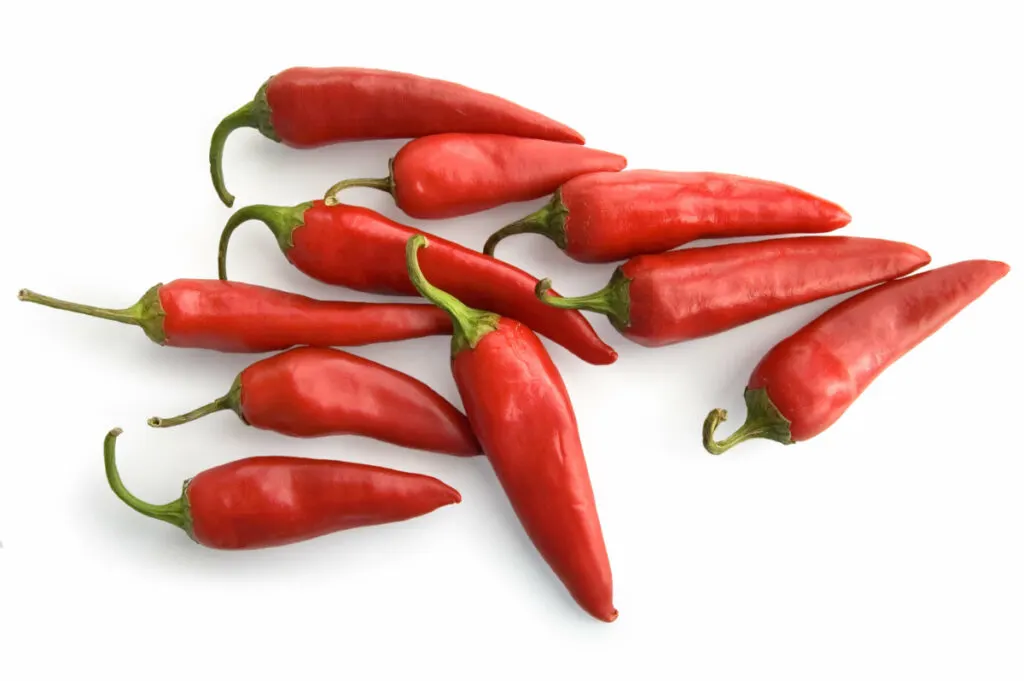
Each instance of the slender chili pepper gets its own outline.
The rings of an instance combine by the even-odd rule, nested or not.
[[[238,375],[225,395],[185,414],[171,418],[152,417],[148,423],[154,427],[177,426],[223,410],[233,410],[246,425],[295,437],[319,437],[333,435],[358,435],[406,447],[461,456],[473,456],[482,452],[464,414],[426,384],[406,374],[367,359],[331,348],[298,347],[256,362]]]
[[[215,549],[238,550],[276,547],[307,540],[349,529],[408,520],[462,501],[459,492],[433,477],[374,466],[340,461],[276,456],[251,457],[208,469],[185,481],[180,498],[163,505],[150,504],[135,497],[125,487],[116,466],[115,443],[122,430],[116,427],[105,437],[104,454],[106,476],[112,491],[128,506],[146,516],[164,521],[181,529],[198,544]]]
[[[289,207],[254,205],[238,209],[227,222],[220,240],[218,264],[219,278],[226,279],[226,254],[231,235],[238,226],[249,220],[260,220],[270,228],[286,258],[303,273],[322,282],[368,293],[413,296],[418,295],[405,268],[405,245],[410,237],[423,231],[393,221],[372,210],[344,204],[327,207],[322,199]],[[618,358],[615,350],[603,342],[583,315],[576,311],[559,310],[543,304],[534,294],[537,279],[512,265],[436,237],[432,237],[433,247],[423,258],[423,267],[432,280],[473,306],[492,310],[518,320],[592,364],[610,364]]]
[[[743,441],[754,438],[766,438],[785,444],[809,440],[829,428],[884,370],[937,331],[1009,272],[1009,266],[998,261],[968,260],[892,281],[846,299],[773,347],[756,366],[748,382],[744,396],[748,411],[745,423],[724,441],[713,440],[714,432],[727,415],[726,410],[716,409],[709,414],[703,426],[703,444],[711,454],[720,454]]]
[[[569,180],[556,191],[551,201],[538,211],[495,232],[486,242],[483,251],[491,256],[500,240],[513,234],[534,233],[548,237],[571,258],[584,263],[611,262],[645,254],[661,253],[698,239],[830,232],[849,224],[850,215],[837,205],[799,189],[775,182],[722,173],[630,170],[616,173],[592,173]]]
[[[526,325],[491,312],[470,308],[450,294],[430,284],[420,269],[417,252],[429,245],[425,235],[411,236],[407,248],[408,275],[421,295],[449,313],[454,321],[450,366],[470,422],[514,510],[532,542],[579,605],[593,617],[611,623],[618,615],[612,601],[612,575],[573,407],[562,378],[540,340]]]
[[[591,295],[568,298],[549,295],[550,279],[539,281],[535,292],[546,304],[565,309],[588,310],[605,314],[616,329],[627,338],[643,346],[658,347],[719,333],[793,307],[902,276],[930,263],[930,254],[910,244],[869,238],[826,236],[805,236],[686,249],[655,255],[637,256],[616,268],[607,286]]]
[[[453,218],[483,211],[508,203],[533,200],[552,193],[565,182],[579,175],[602,171],[612,172],[622,170],[627,162],[623,156],[574,144],[504,135],[449,133],[418,138],[404,145],[389,163],[389,177],[344,180],[332,186],[324,195],[327,205],[338,204],[335,194],[347,188],[369,187],[390,193],[401,210],[411,217],[422,219]]]
[[[450,334],[452,326],[449,317],[434,306],[424,304],[361,303],[319,300],[262,286],[218,280],[181,279],[151,287],[136,304],[124,309],[100,308],[51,298],[23,289],[17,294],[21,300],[141,327],[151,340],[161,345],[183,348],[196,348],[235,353],[260,353],[286,349],[297,345],[350,347],[431,336]]]
[[[448,132],[501,134],[582,144],[583,136],[567,126],[506,99],[451,82],[405,73],[374,69],[338,67],[324,68],[295,67],[284,70],[265,81],[252,100],[222,120],[213,133],[210,149],[210,166],[213,183],[221,200],[230,207],[235,199],[224,187],[222,167],[223,150],[227,137],[233,130],[244,127],[255,128],[270,140],[297,148],[310,148],[347,141],[413,138]]]

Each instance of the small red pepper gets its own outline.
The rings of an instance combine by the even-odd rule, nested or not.
[[[713,439],[715,428],[727,418],[726,410],[714,409],[704,423],[703,440],[706,450],[719,455],[744,440],[763,437],[785,444],[809,440],[829,428],[884,370],[938,330],[1009,272],[1009,265],[997,261],[969,260],[891,281],[848,298],[773,347],[756,366],[748,382],[744,396],[748,411],[746,421],[737,431],[721,442]]]
[[[210,403],[177,417],[149,419],[149,425],[156,427],[177,426],[219,411],[232,410],[247,425],[295,437],[317,437],[335,435],[358,435],[406,447],[461,456],[473,456],[482,452],[464,414],[426,384],[406,374],[367,359],[339,350],[327,348],[298,347],[256,362],[241,372],[225,395]]]
[[[661,254],[637,256],[615,269],[608,286],[592,294],[572,298],[550,296],[548,278],[538,283],[535,294],[549,305],[565,309],[586,310],[606,314],[614,327],[627,338],[643,346],[658,347],[715,334],[809,302],[872,285],[902,276],[930,263],[930,254],[910,244],[869,238],[826,236],[805,236],[684,249]]]
[[[489,312],[470,308],[446,292],[430,284],[419,267],[417,251],[429,243],[424,235],[409,238],[407,253],[409,276],[419,293],[449,313],[454,321],[450,365],[470,422],[516,514],[536,548],[579,605],[593,617],[610,623],[619,616],[612,599],[612,576],[574,411],[561,375],[538,337],[523,323]]]
[[[18,293],[19,300],[141,327],[151,340],[161,345],[236,353],[260,353],[286,349],[297,345],[350,347],[451,333],[449,317],[434,306],[422,304],[361,303],[319,300],[262,286],[217,280],[180,279],[151,287],[136,304],[124,309],[106,309],[55,299],[23,289]]]
[[[224,187],[222,167],[223,150],[228,135],[235,129],[245,127],[256,128],[268,139],[297,148],[310,148],[347,141],[413,138],[448,132],[500,134],[582,144],[584,137],[567,126],[503,98],[451,82],[398,72],[374,69],[338,67],[326,68],[294,67],[270,77],[258,90],[254,99],[223,119],[213,133],[210,149],[211,176],[219,197],[229,208],[235,199]]]
[[[231,233],[247,220],[260,220],[270,228],[287,259],[303,273],[322,282],[368,293],[413,296],[418,294],[409,279],[405,264],[405,245],[410,237],[423,231],[393,221],[374,211],[362,207],[347,205],[326,206],[323,199],[290,207],[254,205],[239,209],[227,222],[220,240],[218,264],[219,278],[226,279],[226,255]],[[472,305],[517,319],[591,364],[610,364],[618,358],[615,350],[603,342],[583,315],[576,311],[559,310],[543,304],[534,294],[537,279],[512,265],[436,237],[431,237],[434,246],[423,258],[423,267],[431,279]]]
[[[327,205],[338,204],[335,194],[347,188],[369,187],[390,193],[402,211],[413,218],[424,219],[452,218],[484,211],[507,203],[534,200],[550,194],[565,182],[579,175],[601,171],[619,171],[626,166],[627,160],[619,155],[574,144],[503,135],[449,133],[418,138],[404,145],[389,163],[389,176],[385,178],[348,179],[335,184],[324,194]]]
[[[276,547],[307,540],[344,530],[408,520],[461,501],[459,492],[433,477],[368,465],[338,461],[277,456],[251,457],[208,469],[185,481],[180,499],[161,505],[149,504],[135,497],[124,486],[116,466],[115,443],[122,430],[116,427],[105,437],[104,452],[106,476],[112,491],[128,506],[142,514],[171,524],[181,529],[198,544],[215,549],[236,550]]]
[[[488,239],[483,250],[491,256],[500,240],[513,234],[534,233],[546,236],[575,260],[587,263],[611,262],[645,254],[661,253],[698,239],[775,235],[787,233],[822,233],[837,230],[850,222],[850,215],[837,205],[799,189],[775,182],[722,173],[631,170],[615,173],[594,173],[573,178],[558,189],[549,204],[532,214],[499,230]]]

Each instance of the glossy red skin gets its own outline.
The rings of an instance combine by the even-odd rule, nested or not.
[[[465,415],[426,384],[406,374],[369,360],[336,349],[301,347],[292,349],[255,363],[241,373],[241,416],[249,425],[295,437],[317,437],[335,435],[359,435],[410,448],[462,456],[473,456],[482,452]]]
[[[405,145],[394,157],[393,170],[396,203],[407,215],[422,219],[453,218],[483,211],[508,203],[534,200],[553,193],[561,184],[578,175],[600,171],[617,172],[627,165],[623,156],[575,144],[491,134],[478,135],[453,133],[420,138]]]
[[[811,301],[855,290],[902,276],[929,264],[930,254],[912,245],[879,239],[829,236],[806,236],[686,249],[656,255],[639,256],[622,265],[622,273],[630,279],[630,324],[622,334],[643,346],[656,347],[715,334]]]
[[[763,388],[780,413],[789,421],[792,440],[801,441],[814,437],[830,427],[884,370],[939,329],[1009,271],[1009,266],[1000,262],[977,260],[957,263],[886,283],[847,299],[781,342],[768,352],[755,369],[748,384],[751,389]]]
[[[216,280],[178,279],[158,288],[159,300],[165,314],[163,325],[167,346],[206,349],[224,352],[253,353],[283,350],[296,345],[327,346],[357,346],[437,335],[449,335],[452,330],[450,317],[435,305],[337,302],[319,300],[270,288],[235,282]]]
[[[583,315],[575,311],[556,309],[540,301],[533,292],[537,279],[512,265],[408,226],[402,225],[366,208],[343,204],[328,207],[320,199],[304,213],[304,224],[293,231],[293,247],[286,251],[287,259],[302,272],[320,281],[364,292],[391,295],[419,296],[408,275],[405,258],[406,241],[415,234],[427,234],[430,245],[418,254],[421,268],[429,281],[474,308],[492,311],[518,320],[592,364],[610,364],[617,359],[616,351],[603,342]]]
[[[583,136],[567,126],[503,98],[451,82],[398,72],[372,69],[339,67],[325,68],[295,67],[281,72],[270,79],[265,92],[271,111],[271,124],[283,143],[295,147],[312,147],[345,141],[418,137],[446,132],[493,133],[583,144]]]
[[[579,605],[595,618],[610,622],[618,616],[612,600],[612,575],[574,412],[562,378],[538,337],[521,323],[503,317],[497,329],[485,335],[475,348],[462,350],[453,359],[451,368],[470,421],[516,514],[534,545]]]
[[[849,214],[837,205],[796,188],[770,181],[720,173],[630,170],[617,173],[598,173],[581,176],[567,182],[561,189],[561,201],[568,210],[565,226],[568,255],[581,262],[610,262],[644,254],[660,253],[701,238],[722,238],[799,233],[826,233],[845,226],[850,220]]]
[[[212,548],[232,550],[274,547],[311,539],[338,531],[411,519],[462,500],[455,489],[432,477],[367,465],[339,461],[282,457],[253,457],[209,469],[192,478],[185,491],[192,519],[191,535],[198,543]]]

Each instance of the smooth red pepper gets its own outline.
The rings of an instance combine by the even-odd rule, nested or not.
[[[116,466],[115,443],[122,430],[116,427],[105,437],[104,454],[106,475],[112,491],[130,507],[142,514],[171,524],[183,530],[198,544],[215,549],[234,550],[269,548],[298,542],[349,529],[408,520],[461,501],[459,492],[433,477],[373,466],[339,461],[290,457],[251,457],[206,470],[185,481],[180,498],[167,504],[153,505],[136,498],[124,486]]]
[[[418,250],[428,245],[426,237],[417,234],[408,241],[407,256],[410,279],[422,295],[450,313],[455,327],[452,339],[451,369],[471,424],[515,512],[532,542],[578,604],[593,617],[610,623],[619,615],[612,601],[612,576],[574,411],[563,380],[539,338],[524,324],[491,312],[472,309],[427,281],[419,267]]]
[[[587,263],[611,262],[645,254],[661,253],[699,239],[773,235],[788,233],[822,233],[834,231],[849,223],[850,215],[837,205],[799,189],[772,181],[721,173],[630,170],[616,173],[593,173],[568,180],[555,194],[549,204],[529,216],[494,233],[485,244],[483,251],[491,256],[500,240],[513,234],[534,233],[546,236],[575,260]]]
[[[550,194],[571,178],[587,173],[622,170],[627,162],[623,156],[574,144],[503,135],[449,133],[418,138],[403,146],[389,164],[389,176],[385,178],[351,179],[338,182],[324,194],[327,205],[338,204],[336,194],[347,188],[369,187],[390,193],[403,213],[418,219],[437,219],[458,217],[487,210],[507,203],[534,200]]]
[[[971,259],[879,285],[843,301],[773,347],[755,367],[744,394],[748,411],[746,421],[737,431],[723,441],[714,441],[714,431],[727,415],[725,410],[712,410],[703,425],[704,448],[717,455],[750,438],[767,438],[785,444],[809,440],[829,428],[884,370],[938,330],[1010,271],[1007,264],[993,261]]]
[[[656,255],[636,256],[615,269],[608,286],[590,295],[568,298],[549,294],[550,279],[539,281],[535,293],[548,304],[559,308],[587,310],[606,314],[614,327],[627,338],[643,346],[657,347],[715,334],[809,302],[890,280],[921,268],[931,261],[928,253],[910,244],[869,238],[826,236],[807,236],[684,249]]]
[[[213,132],[210,149],[211,176],[219,197],[229,207],[235,199],[224,187],[222,167],[223,150],[228,135],[235,129],[245,127],[258,129],[268,139],[298,148],[310,148],[347,141],[413,138],[448,132],[500,134],[582,144],[585,137],[566,125],[500,97],[451,82],[405,73],[374,69],[338,67],[326,68],[295,67],[282,71],[264,82],[252,100],[225,118]]]
[[[150,288],[136,304],[124,309],[106,309],[55,299],[24,289],[19,292],[19,300],[141,327],[151,340],[161,345],[183,348],[195,348],[235,353],[258,353],[282,350],[298,345],[350,347],[452,333],[450,318],[434,306],[423,304],[362,303],[320,300],[261,286],[217,280],[180,279]]]
[[[406,374],[367,359],[337,349],[301,347],[292,349],[254,363],[241,372],[225,395],[210,403],[180,416],[169,418],[152,417],[148,423],[155,427],[176,426],[219,411],[232,410],[247,425],[295,437],[317,437],[333,435],[358,435],[406,447],[461,456],[473,456],[482,452],[464,414],[424,383]]]
[[[254,205],[239,209],[228,221],[221,236],[218,267],[220,279],[226,279],[226,253],[231,234],[240,225],[249,220],[260,220],[270,228],[287,259],[303,273],[322,282],[368,293],[414,296],[418,294],[409,279],[405,264],[405,245],[410,237],[423,231],[393,221],[369,209],[348,205],[326,206],[322,199],[289,207]],[[603,342],[580,312],[556,309],[541,303],[534,294],[537,279],[512,265],[436,237],[431,237],[433,246],[423,257],[423,267],[432,280],[473,306],[490,310],[518,320],[592,364],[610,364],[618,358],[615,350]]]

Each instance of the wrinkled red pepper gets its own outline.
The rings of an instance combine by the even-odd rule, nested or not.
[[[751,438],[766,438],[785,444],[809,440],[829,428],[884,370],[938,330],[1009,272],[1009,265],[997,261],[973,260],[965,261],[891,281],[846,299],[773,347],[756,366],[748,382],[744,395],[748,411],[745,423],[724,441],[714,441],[714,431],[727,415],[725,410],[712,410],[703,425],[704,448],[717,455]]]
[[[127,505],[142,514],[171,524],[181,529],[199,545],[226,550],[259,549],[286,545],[349,529],[408,520],[461,501],[459,492],[433,477],[368,465],[338,461],[289,457],[251,457],[203,471],[185,482],[179,499],[163,505],[150,504],[135,497],[125,487],[116,468],[115,443],[122,430],[116,427],[105,437],[104,454],[106,475],[112,491]]]
[[[430,284],[419,267],[417,251],[428,245],[425,235],[410,237],[407,250],[409,275],[420,294],[451,314],[454,324],[450,365],[470,422],[504,490],[530,539],[578,604],[593,617],[609,623],[619,616],[612,599],[612,576],[574,411],[561,375],[537,336],[523,323],[486,311],[471,309],[450,294]]]
[[[555,194],[549,204],[527,217],[500,229],[487,240],[483,250],[491,256],[501,239],[514,234],[537,233],[547,237],[573,259],[587,263],[611,262],[645,254],[661,253],[699,239],[830,232],[849,224],[850,215],[839,206],[797,188],[771,181],[720,173],[628,170],[615,173],[592,173],[569,180]]]
[[[448,132],[501,134],[581,144],[585,141],[578,132],[554,120],[505,99],[452,82],[387,70],[340,67],[322,68],[296,67],[287,69],[271,77],[259,88],[253,100],[223,119],[213,133],[210,148],[210,168],[214,186],[224,205],[233,206],[234,198],[224,186],[222,166],[223,149],[228,135],[235,129],[246,127],[258,129],[268,139],[298,148],[310,148],[347,141],[413,138]]]

